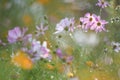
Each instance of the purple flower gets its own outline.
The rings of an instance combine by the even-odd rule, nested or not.
[[[37,41],[34,39],[33,38],[31,48],[32,52],[37,52],[40,48],[41,46],[40,41]]]
[[[80,24],[82,29],[86,31],[94,24],[95,19],[96,15],[95,14],[87,13],[86,12],[85,16],[80,18]]]
[[[23,46],[25,46],[29,45],[32,41],[33,37],[32,39],[32,34],[26,34],[28,35],[24,36],[23,41]]]
[[[104,8],[110,5],[109,4],[107,1],[103,0],[98,0],[98,3],[95,5],[100,7],[103,8]]]
[[[113,50],[118,53],[120,50],[120,43],[116,42],[112,42],[111,45],[113,46]]]
[[[63,58],[63,54],[61,50],[62,49],[58,49],[57,48],[56,53],[59,58]]]
[[[61,20],[60,23],[59,22],[56,26],[56,32],[54,33],[59,33],[65,30],[66,31],[68,31],[73,32],[74,30],[74,22],[75,24],[74,18],[65,18]]]
[[[72,62],[73,58],[73,56],[69,56],[67,55],[62,53],[61,49],[58,48],[56,51],[57,56],[61,59],[65,60],[66,63],[68,63]]]
[[[68,56],[66,60],[67,64],[68,63],[72,62],[73,58],[73,56]]]
[[[39,26],[36,26],[37,31],[35,32],[37,32],[36,36],[38,36],[42,34],[43,35],[44,35],[46,30],[48,30],[48,26],[44,26],[42,22]]]
[[[25,35],[25,33],[28,29],[27,28],[23,28],[22,31],[19,27],[15,27],[14,29],[8,31],[8,42],[10,43],[14,43],[18,41],[22,41]]]
[[[33,59],[32,57],[33,61],[38,60],[42,58],[47,59],[51,59],[51,55],[49,53],[50,51],[47,47],[47,42],[45,40],[41,46],[40,41],[38,41],[34,40],[32,44],[31,50],[30,50],[32,54],[33,52]]]
[[[104,20],[101,20],[100,16],[97,16],[95,19],[95,20],[94,24],[90,27],[91,30],[95,30],[97,32],[106,31],[105,26],[108,22]]]
[[[44,41],[40,49],[41,51],[40,52],[40,56],[43,58],[48,58],[49,57],[49,53],[50,51],[47,47],[47,43],[48,42]],[[38,51],[38,53],[39,53],[39,52]]]
[[[108,22],[104,20],[101,20],[100,16],[98,16],[94,14],[86,13],[85,16],[80,18],[80,25],[77,27],[81,27],[83,30],[88,31],[88,29],[93,30],[95,30],[97,32],[106,31],[105,26]]]

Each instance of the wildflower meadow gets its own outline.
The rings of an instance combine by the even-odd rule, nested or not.
[[[120,80],[120,0],[0,0],[0,80]]]

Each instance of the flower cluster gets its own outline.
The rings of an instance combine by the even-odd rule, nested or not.
[[[86,13],[85,16],[80,18],[80,23],[79,28],[80,26],[83,30],[88,31],[88,29],[93,30],[97,32],[106,31],[105,26],[108,22],[104,20],[101,19],[101,17],[96,15],[97,14]]]
[[[45,41],[44,40],[42,45],[39,40],[35,40],[37,39],[33,37],[37,35],[31,34],[25,34],[28,29],[27,28],[23,28],[21,31],[20,27],[16,27],[12,29],[8,31],[8,38],[7,36],[8,41],[10,44],[14,44],[18,42],[22,43],[21,44],[21,46],[20,53],[22,50],[22,54],[23,54],[27,53],[25,54],[29,55],[31,61],[34,62],[40,60],[42,58],[47,59],[51,59],[51,55],[48,53],[50,53],[50,49],[47,48],[47,42]],[[24,56],[20,57],[22,55],[18,56],[17,56],[18,54],[15,55],[15,53],[13,57],[12,55],[12,59],[15,61],[12,61],[16,63],[15,64],[17,63],[21,65],[22,65],[24,64],[20,61],[19,63],[19,58],[24,58],[22,57]],[[38,32],[37,36],[38,36],[42,33],[43,34],[46,29],[47,31],[47,26],[44,30],[43,25],[40,26],[42,27],[37,27],[37,34]],[[3,44],[1,40],[0,42],[2,44]],[[40,30],[43,32],[38,31]],[[26,60],[25,58],[24,60]]]
[[[30,53],[32,55],[32,59],[33,61],[40,60],[42,58],[47,59],[51,59],[51,55],[50,54],[49,55],[50,51],[47,47],[47,42],[45,40],[41,46],[40,41],[36,41],[35,39],[32,41],[31,48],[29,51],[29,55]]]
[[[80,17],[80,24],[76,27],[81,28],[85,31],[88,31],[88,29],[93,30],[96,32],[106,31],[105,26],[108,22],[104,20],[101,19],[101,17],[96,15],[97,14],[86,13],[84,17]],[[64,18],[66,19],[63,19],[60,21],[61,22],[56,25],[56,32],[54,33],[59,33],[65,31],[73,32],[75,28],[75,22],[74,18],[69,18],[71,19],[67,18]]]
[[[52,55],[51,57],[50,52],[51,51],[47,46],[47,41],[41,40],[43,41],[41,44],[41,41],[36,39],[40,39],[39,35],[40,36],[43,36],[44,35],[46,30],[48,30],[48,25],[44,25],[42,22],[41,24],[36,26],[36,34],[31,34],[33,33],[27,34],[28,28],[23,28],[21,29],[20,27],[16,27],[8,31],[8,34],[7,39],[9,43],[10,44],[14,44],[20,42],[21,46],[20,51],[18,52],[19,54],[12,56],[13,60],[13,62],[18,63],[21,65],[25,65],[20,61],[19,61],[20,59],[18,58],[21,58],[27,61],[28,59],[28,63],[30,61],[35,62],[41,59],[41,58],[44,59],[48,59],[48,60],[52,59]],[[79,26],[77,23],[76,25],[74,16],[73,18],[67,18],[67,17],[63,19],[58,23],[56,25],[55,29],[56,31],[54,32],[55,34],[60,33],[65,31],[67,32],[74,33],[74,30],[80,28],[85,31],[92,30],[96,32],[106,31],[105,26],[108,22],[104,20],[101,19],[101,17],[96,15],[97,14],[86,13],[84,17],[80,17],[79,22],[80,22]],[[73,59],[73,56],[71,56],[62,52],[62,50],[58,48],[57,50],[56,48],[56,54],[59,58],[63,60],[67,63],[71,63]],[[98,0],[98,3],[96,5],[102,8],[107,7],[108,5],[108,3],[103,0]],[[0,44],[5,45],[1,40],[0,39]],[[26,53],[29,57],[29,58],[24,55]],[[26,66],[23,67],[26,68]],[[76,22],[78,22],[77,20]],[[77,27],[75,26],[77,25]],[[30,63],[31,65],[31,62]]]

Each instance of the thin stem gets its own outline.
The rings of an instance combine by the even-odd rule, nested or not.
[[[101,17],[102,9],[102,8],[100,8],[100,15]]]

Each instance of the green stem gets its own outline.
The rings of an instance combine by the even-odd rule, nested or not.
[[[102,9],[102,8],[100,8],[100,15],[101,17]]]

